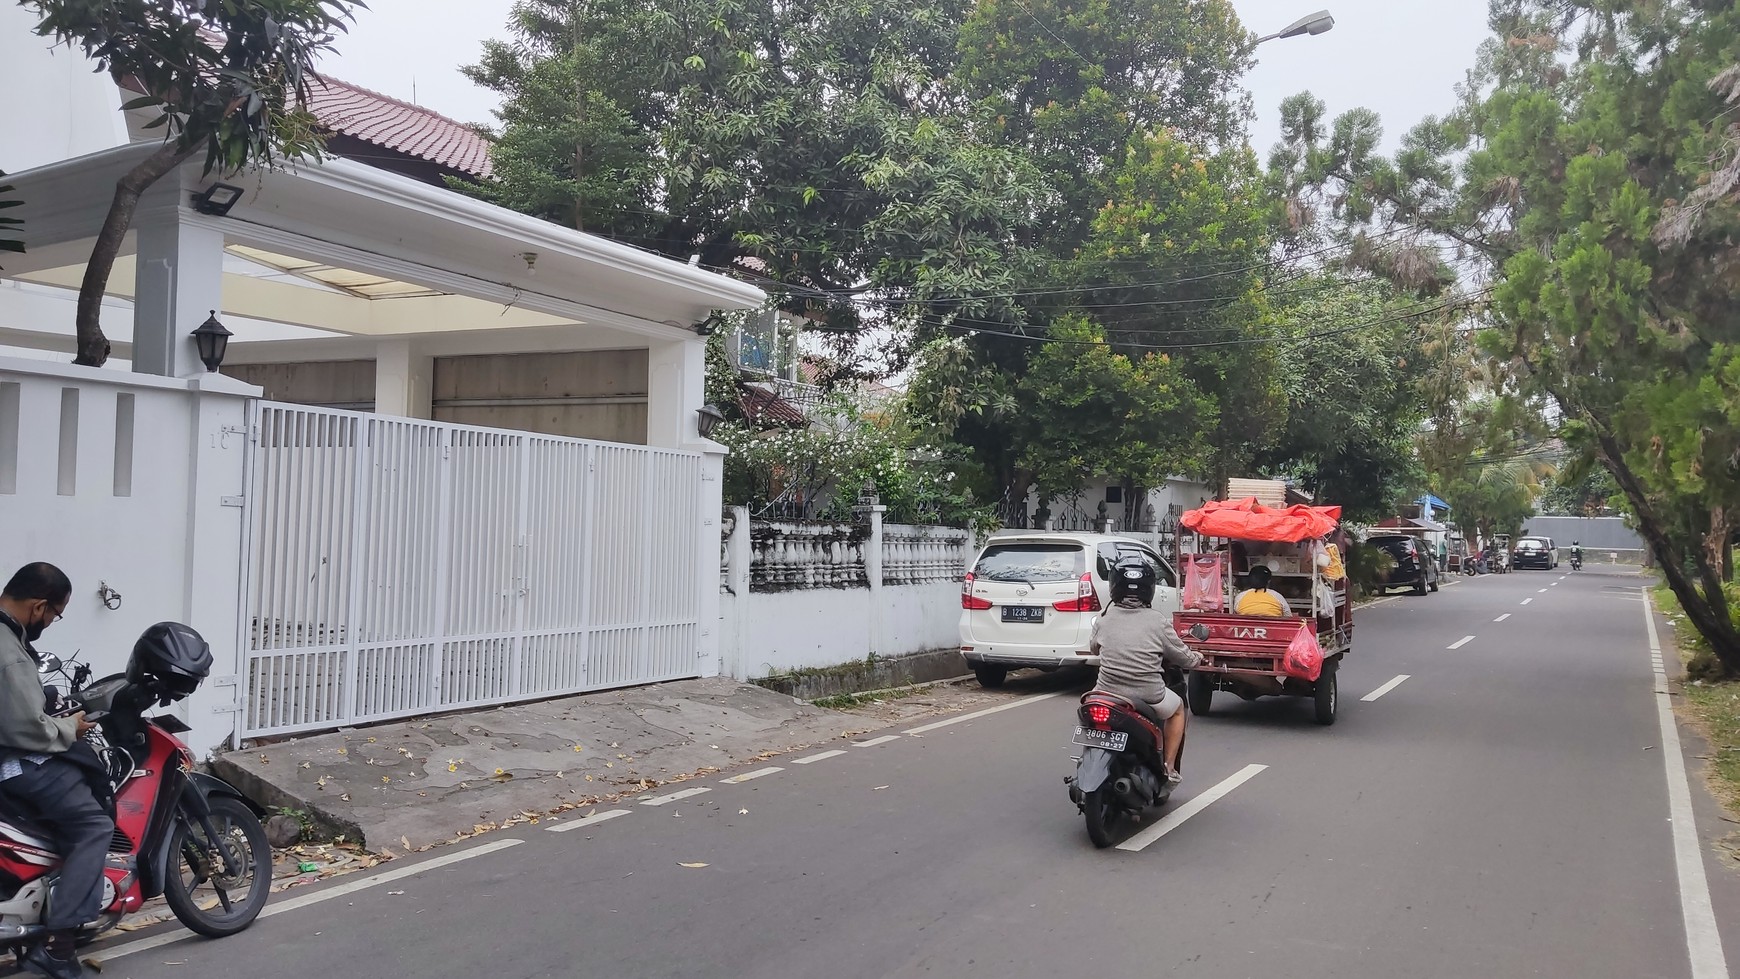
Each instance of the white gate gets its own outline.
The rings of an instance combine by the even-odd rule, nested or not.
[[[253,410],[247,501],[249,527],[241,643],[247,654],[239,737],[264,736],[699,675],[700,540],[702,459],[694,454],[260,401]]]

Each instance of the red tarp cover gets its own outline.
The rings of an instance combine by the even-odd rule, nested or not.
[[[1317,507],[1295,505],[1282,510],[1259,504],[1254,497],[1233,501],[1210,501],[1200,508],[1186,512],[1181,520],[1184,527],[1203,536],[1241,540],[1295,543],[1330,535],[1339,522],[1341,511],[1339,506]]]

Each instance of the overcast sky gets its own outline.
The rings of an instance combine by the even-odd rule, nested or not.
[[[1452,87],[1461,80],[1485,34],[1486,0],[1232,0],[1248,29],[1269,34],[1327,3],[1338,24],[1330,34],[1271,42],[1260,47],[1261,62],[1247,79],[1257,113],[1252,142],[1264,157],[1277,136],[1277,105],[1286,96],[1308,89],[1327,101],[1333,114],[1362,105],[1383,116],[1388,146],[1423,116],[1443,113],[1452,106]],[[458,66],[476,60],[483,39],[502,35],[511,0],[370,0],[370,9],[360,12],[353,32],[339,44],[339,56],[321,66],[334,76],[400,98],[414,101],[465,122],[492,121],[493,94],[474,86],[459,73]]]

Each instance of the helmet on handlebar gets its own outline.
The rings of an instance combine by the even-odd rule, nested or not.
[[[191,627],[176,622],[161,622],[146,629],[135,645],[127,667],[127,680],[156,694],[166,702],[182,699],[192,694],[209,673],[213,664],[213,656],[207,642]]]
[[[1156,586],[1154,569],[1146,562],[1137,558],[1127,558],[1118,562],[1113,571],[1111,591],[1111,597],[1114,604],[1134,598],[1144,606],[1151,606]]]

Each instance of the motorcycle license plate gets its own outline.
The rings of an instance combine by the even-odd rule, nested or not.
[[[1006,623],[1033,623],[1042,624],[1045,619],[1045,606],[1001,606],[1001,620]]]
[[[1127,748],[1129,737],[1128,732],[1114,731],[1106,731],[1087,729],[1077,726],[1074,730],[1072,742],[1077,745],[1100,748],[1116,752],[1122,752]]]

